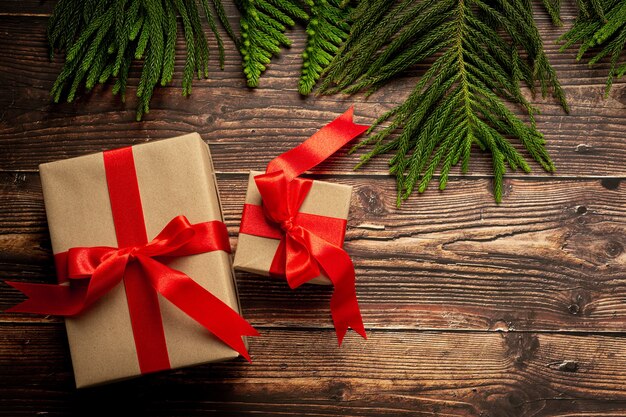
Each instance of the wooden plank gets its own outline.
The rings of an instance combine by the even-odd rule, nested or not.
[[[134,123],[134,100],[131,96],[125,105],[111,96],[110,91],[102,88],[72,104],[51,105],[48,91],[61,67],[60,60],[49,64],[45,42],[45,18],[26,16],[0,16],[0,26],[5,34],[0,40],[3,57],[0,63],[0,138],[0,170],[35,170],[39,163],[180,134],[196,130],[212,145],[217,168],[222,171],[244,172],[248,169],[262,169],[270,159],[299,143],[353,103],[357,103],[357,122],[368,123],[404,99],[416,77],[426,67],[420,66],[407,77],[390,84],[368,100],[360,96],[300,97],[295,88],[301,64],[300,54],[305,38],[302,29],[292,31],[294,46],[271,65],[259,88],[252,91],[245,88],[238,55],[229,44],[225,71],[213,70],[210,81],[196,81],[191,99],[180,98],[180,78],[176,78],[173,86],[156,90],[150,114],[143,123]],[[622,139],[624,128],[624,84],[617,83],[609,99],[602,100],[603,81],[606,74],[606,65],[592,71],[581,63],[575,63],[573,49],[561,55],[553,41],[560,32],[542,24],[547,50],[570,99],[572,114],[567,116],[550,100],[534,100],[544,112],[537,120],[548,141],[548,148],[558,168],[557,176],[619,176],[626,177],[626,145]],[[491,159],[476,150],[469,175],[491,175]],[[358,155],[336,157],[326,166],[328,171],[348,173],[358,160]],[[384,157],[371,162],[363,171],[369,174],[386,174],[388,158]],[[180,39],[176,63],[179,77],[184,61],[184,48]],[[540,167],[534,164],[532,176],[546,176]],[[136,84],[136,71],[130,84]],[[29,142],[28,148],[19,145]]]
[[[24,1],[22,0],[5,0],[0,3],[0,16],[48,16],[53,12],[56,1],[28,0]]]
[[[1,407],[5,415],[113,415],[126,400],[134,415],[183,416],[229,415],[308,416],[338,415],[349,416],[618,416],[626,412],[626,339],[601,336],[576,336],[524,333],[376,332],[370,332],[368,342],[350,336],[339,350],[330,331],[263,330],[263,336],[250,341],[253,363],[239,361],[201,366],[142,378],[89,390],[74,391],[71,369],[63,328],[59,325],[0,325],[0,367],[3,371]]]
[[[454,179],[444,197],[435,189],[408,201],[399,211],[394,208],[394,184],[392,180],[378,177],[332,177],[333,181],[355,186],[348,229],[346,248],[355,260],[358,279],[358,293],[366,324],[370,328],[568,330],[623,331],[626,321],[626,250],[626,195],[623,183],[612,180],[573,180],[551,181],[511,180],[506,183],[507,195],[502,205],[496,206],[490,195],[490,181],[482,179]],[[53,280],[53,272],[39,181],[35,174],[0,175],[0,244],[4,249],[0,258],[0,277],[10,276],[26,280]],[[292,293],[284,283],[238,272],[239,289],[246,316],[265,326],[331,327],[328,312],[329,288],[307,286]],[[244,175],[219,174],[218,179],[226,221],[235,247],[247,179]],[[3,286],[0,290],[0,308],[14,304],[21,298],[17,293]],[[4,321],[25,320],[22,316],[0,315]]]
[[[533,175],[509,175],[504,203],[496,207],[491,196],[491,160],[477,152],[473,155],[471,175],[459,178],[456,170],[444,195],[434,187],[396,210],[394,185],[383,157],[356,174],[350,170],[358,158],[341,154],[319,169],[320,178],[355,185],[346,248],[355,260],[359,279],[357,289],[369,335],[367,342],[350,332],[342,349],[337,349],[328,309],[330,289],[310,285],[293,292],[283,283],[247,274],[237,274],[245,316],[260,328],[264,337],[250,341],[254,363],[235,362],[195,367],[90,390],[74,391],[64,330],[59,318],[0,314],[0,416],[118,415],[124,401],[133,415],[176,416],[327,416],[617,416],[626,415],[624,325],[626,321],[626,219],[624,116],[626,84],[618,83],[607,100],[601,99],[607,64],[592,69],[574,61],[575,47],[560,55],[554,41],[565,29],[552,27],[544,12],[536,16],[548,53],[567,92],[573,111],[568,117],[549,100],[534,99],[544,113],[537,120],[560,172],[549,178],[535,165]],[[246,90],[238,56],[229,40],[226,71],[213,70],[210,81],[196,81],[191,99],[180,98],[179,75],[174,86],[156,91],[152,112],[143,123],[134,123],[134,99],[123,105],[104,90],[71,104],[50,105],[48,93],[62,62],[49,63],[43,30],[54,1],[6,0],[0,4],[0,176],[0,278],[52,282],[54,273],[36,164],[197,130],[211,145],[217,167],[227,223],[235,247],[248,169],[262,169],[269,160],[307,137],[353,102],[357,103],[357,122],[369,122],[404,98],[425,66],[419,66],[369,99],[339,96],[303,99],[295,92],[305,35],[300,28],[290,33],[295,46],[271,64],[259,90]],[[0,283],[0,311],[20,300],[19,294]],[[563,4],[567,28],[575,14],[574,1]],[[185,59],[181,41],[176,61],[178,75]],[[226,2],[232,22],[236,20],[231,2]]]

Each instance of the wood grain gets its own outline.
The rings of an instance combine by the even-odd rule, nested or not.
[[[599,336],[580,336],[526,333],[452,333],[403,331],[370,331],[367,344],[350,335],[341,349],[336,349],[333,333],[329,331],[263,330],[263,337],[250,340],[253,363],[233,362],[202,366],[142,378],[95,389],[72,391],[71,368],[61,325],[3,325],[0,352],[19,352],[19,355],[0,355],[0,365],[5,371],[4,381],[12,381],[6,388],[3,411],[15,417],[34,415],[71,416],[117,414],[124,400],[129,401],[132,415],[171,416],[241,415],[382,416],[615,416],[620,415],[626,402],[626,341],[622,338]],[[38,394],[38,401],[32,402],[32,393]]]
[[[359,157],[341,152],[316,170],[316,178],[355,186],[345,246],[355,261],[358,279],[357,290],[369,338],[366,342],[350,332],[339,350],[329,316],[330,289],[313,285],[290,291],[285,283],[238,272],[237,277],[244,314],[264,335],[250,341],[254,363],[234,362],[194,367],[82,391],[74,390],[65,332],[59,318],[0,313],[0,416],[106,416],[126,414],[137,416],[350,416],[613,417],[626,415],[626,303],[626,113],[626,83],[617,82],[608,99],[602,99],[607,63],[592,69],[574,60],[575,47],[559,54],[556,41],[577,15],[573,1],[563,1],[564,28],[554,28],[543,11],[535,13],[546,50],[566,91],[573,112],[567,116],[551,99],[532,98],[542,111],[537,120],[559,172],[549,177],[534,163],[532,174],[508,173],[503,204],[493,203],[490,158],[475,150],[467,176],[454,171],[446,192],[437,191],[436,181],[424,195],[416,195],[396,210],[394,180],[388,176],[386,158],[378,159],[360,171],[351,171]],[[0,4],[0,279],[53,282],[54,273],[37,164],[197,130],[212,147],[231,244],[235,247],[248,170],[263,169],[269,160],[300,142],[355,102],[358,122],[367,123],[402,101],[426,66],[419,66],[366,100],[363,96],[300,97],[296,89],[305,35],[301,28],[288,33],[294,45],[271,64],[258,89],[246,89],[238,55],[228,39],[225,71],[214,65],[209,81],[196,81],[190,99],[180,97],[180,74],[185,59],[182,41],[178,43],[175,84],[157,90],[145,122],[135,123],[133,94],[124,105],[103,87],[71,104],[51,105],[48,93],[63,61],[49,62],[44,25],[56,2],[37,0],[4,0]],[[0,311],[22,299],[15,291],[0,283]],[[230,19],[236,26],[236,15],[231,1],[225,2]],[[131,85],[137,84],[138,67],[133,67]]]

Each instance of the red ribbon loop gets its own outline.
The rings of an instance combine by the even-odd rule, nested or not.
[[[255,336],[259,333],[245,320],[228,306],[185,274],[162,263],[165,259],[220,250],[230,253],[230,245],[226,227],[220,220],[191,225],[185,216],[176,216],[157,237],[147,244],[124,248],[104,247],[82,247],[70,249],[67,254],[67,268],[70,285],[33,284],[17,282],[6,282],[25,294],[29,299],[6,311],[73,316],[81,313],[121,282],[129,265],[137,264],[151,287],[170,301],[225,343],[250,360],[241,336]],[[87,286],[73,285],[74,280],[88,280]]]
[[[273,266],[277,264],[291,288],[295,288],[324,273],[334,285],[334,291],[331,300],[331,310],[339,345],[350,327],[365,338],[366,335],[356,296],[354,267],[349,255],[342,249],[343,231],[339,244],[332,242],[323,231],[330,218],[319,216],[319,225],[313,225],[305,220],[308,216],[299,216],[298,212],[312,186],[312,181],[297,177],[325,160],[350,141],[367,130],[369,126],[353,124],[353,107],[324,127],[300,145],[277,157],[269,163],[265,174],[259,175],[254,178],[263,201],[263,212],[268,221],[278,226],[281,241],[273,262]],[[256,228],[242,226],[243,231]],[[345,221],[341,224],[345,231]],[[257,234],[252,230],[251,234]]]

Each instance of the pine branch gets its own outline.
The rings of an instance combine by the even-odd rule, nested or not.
[[[299,92],[303,95],[310,94],[321,74],[330,63],[342,43],[348,36],[350,25],[347,20],[350,9],[342,6],[340,0],[307,0],[312,16],[306,28],[307,38],[307,45],[303,54],[303,63],[299,85]]]
[[[215,37],[218,47],[219,60],[220,64],[220,69],[224,70],[225,60],[225,52],[223,42],[219,34],[216,23],[207,0],[201,0],[201,4],[210,27]],[[226,17],[220,0],[216,0],[215,3],[218,15],[228,34],[231,39],[235,40],[234,34]]]
[[[240,23],[241,33],[240,51],[243,57],[243,70],[249,87],[258,87],[260,75],[264,72],[272,57],[278,55],[283,47],[288,47],[292,44],[285,35],[286,29],[295,25],[295,19],[308,23],[309,17],[298,0],[241,0],[238,4],[241,15]]]
[[[579,16],[575,21],[573,27],[561,37],[560,41],[564,42],[561,51],[575,44],[580,44],[577,60],[587,59],[590,68],[607,57],[610,63],[610,67],[606,83],[605,94],[607,98],[615,79],[620,78],[626,74],[626,62],[620,59],[626,45],[626,2],[617,0],[580,0],[581,7]],[[592,53],[590,48],[594,48]]]
[[[221,0],[213,0],[214,7],[219,20],[222,25],[230,38],[236,43],[238,42],[238,39],[235,35],[226,15],[226,13]],[[213,19],[208,19],[210,24]],[[211,27],[213,30],[214,22]],[[216,32],[214,31],[215,35],[218,36]],[[206,0],[202,0],[202,1],[206,3]]]
[[[560,0],[541,0],[543,5],[555,26],[564,26],[561,19],[560,14],[561,5]]]
[[[359,26],[367,29],[352,32],[341,55],[336,56],[326,71],[320,89],[326,93],[341,91],[352,93],[363,90],[371,92],[418,63],[429,62],[429,67],[417,82],[411,94],[402,104],[381,116],[370,129],[369,135],[352,150],[367,146],[371,149],[362,155],[359,167],[381,154],[395,153],[389,162],[391,172],[396,178],[398,193],[398,205],[415,191],[424,192],[439,169],[439,189],[445,189],[451,167],[460,163],[463,171],[467,172],[471,148],[475,145],[492,155],[494,178],[494,199],[501,202],[503,178],[506,168],[531,171],[523,155],[510,142],[510,138],[518,138],[530,156],[551,173],[555,168],[546,150],[543,136],[535,127],[533,116],[537,112],[520,91],[520,83],[524,82],[533,88],[538,84],[544,96],[550,92],[567,109],[564,94],[543,50],[543,45],[527,0],[400,0],[388,3],[384,11],[377,0],[365,0],[355,10],[361,20],[354,18]],[[525,123],[504,104],[506,100],[527,111],[531,124]],[[548,4],[556,18],[559,3],[547,0]]]
[[[63,99],[72,102],[82,87],[88,91],[98,83],[103,84],[116,77],[112,92],[121,95],[124,102],[128,78],[128,72],[133,60],[143,60],[142,67],[136,94],[138,98],[137,120],[147,113],[154,89],[159,84],[163,86],[172,81],[175,68],[175,47],[178,34],[177,13],[181,18],[187,50],[187,55],[183,73],[183,95],[190,95],[194,74],[199,78],[208,78],[209,48],[200,17],[200,7],[217,41],[221,68],[224,64],[224,48],[208,0],[187,0],[59,0],[50,19],[47,32],[51,59],[55,50],[66,51],[66,62],[51,90],[51,96],[56,103]],[[220,0],[212,0],[216,13],[230,37],[234,37]]]

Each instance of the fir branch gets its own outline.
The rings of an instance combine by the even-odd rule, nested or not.
[[[340,0],[308,0],[307,3],[310,7],[311,17],[306,29],[307,37],[307,45],[302,55],[303,63],[298,90],[303,95],[310,94],[321,74],[330,63],[333,57],[337,52],[339,47],[348,36],[350,25],[347,20],[351,9],[342,6]]]
[[[190,94],[194,73],[200,78],[208,77],[209,47],[202,25],[200,13],[204,15],[217,41],[221,68],[224,64],[224,49],[208,0],[178,0],[59,0],[49,21],[47,32],[51,59],[55,50],[66,51],[66,62],[51,90],[51,96],[56,103],[62,100],[73,101],[83,86],[88,91],[97,83],[104,83],[116,76],[112,91],[125,97],[129,69],[133,60],[143,60],[136,94],[138,98],[137,113],[138,121],[148,110],[154,89],[158,84],[165,85],[171,82],[175,68],[175,49],[177,34],[177,13],[181,16],[184,36],[187,48],[187,56],[183,72],[183,95]],[[211,0],[218,18],[230,36],[234,37],[220,0]]]
[[[286,28],[294,26],[296,20],[308,22],[309,16],[298,0],[242,0],[237,3],[241,14],[240,24],[241,32],[240,51],[243,58],[243,70],[249,87],[258,87],[260,75],[264,72],[272,57],[278,55],[283,47],[289,47],[292,42],[285,36]]]
[[[561,5],[560,0],[541,0],[543,5],[555,26],[564,26],[561,19],[560,14]]]
[[[617,0],[580,0],[581,12],[571,29],[561,37],[560,41],[565,43],[561,46],[561,51],[575,44],[580,43],[577,60],[587,59],[590,68],[607,57],[610,63],[610,67],[606,82],[605,97],[608,97],[615,79],[620,78],[626,74],[626,62],[620,59],[626,45],[626,2]],[[585,56],[593,48],[590,58]]]
[[[231,25],[227,18],[225,10],[221,0],[213,0],[213,4],[217,15],[220,22],[230,38],[237,44],[238,40],[234,33]],[[213,31],[214,22],[211,27]],[[214,31],[215,35],[218,36],[216,32]],[[210,24],[212,19],[210,19],[209,22]],[[201,1],[206,2],[206,0]]]
[[[353,31],[342,47],[343,55],[335,57],[326,71],[320,88],[323,93],[372,91],[417,64],[429,59],[429,67],[419,80],[405,102],[380,117],[369,130],[369,135],[352,150],[368,146],[357,168],[378,156],[391,152],[390,171],[396,178],[398,193],[398,205],[416,189],[423,193],[439,169],[439,188],[445,189],[451,168],[460,162],[463,172],[467,172],[471,148],[475,145],[492,155],[495,201],[501,202],[503,177],[507,168],[531,171],[523,155],[510,142],[510,137],[518,138],[530,156],[549,172],[555,171],[546,149],[543,136],[535,127],[533,116],[537,111],[523,96],[519,83],[524,82],[533,88],[538,84],[544,96],[550,92],[567,109],[564,94],[543,50],[543,45],[527,0],[398,0],[387,4],[386,10],[380,11],[380,1],[365,0],[354,10],[355,23],[368,30]],[[530,124],[523,121],[504,104],[506,100],[523,108],[530,118]],[[547,0],[543,4],[550,8],[553,21],[558,14],[558,2]],[[356,20],[368,15],[371,21]]]
[[[220,67],[223,71],[225,62],[225,52],[223,42],[219,34],[216,23],[207,0],[201,0],[202,7],[204,11],[206,18],[218,44],[218,51],[219,57]],[[218,17],[221,19],[225,19],[221,22],[226,25],[225,28],[229,36],[234,39],[234,34],[230,25],[225,15],[221,1],[216,0],[216,8],[218,11]]]

